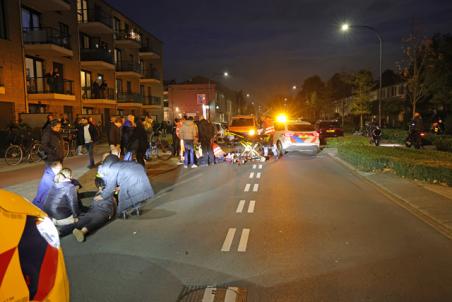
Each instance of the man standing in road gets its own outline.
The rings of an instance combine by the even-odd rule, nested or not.
[[[83,132],[84,144],[88,152],[89,156],[89,164],[88,168],[91,169],[95,167],[94,156],[94,144],[97,140],[98,137],[96,127],[90,123],[89,123],[87,119],[83,119],[82,122],[83,128]]]
[[[180,130],[180,137],[183,141],[185,151],[184,164],[184,168],[188,168],[188,164],[190,163],[192,168],[198,168],[194,161],[194,147],[195,139],[198,137],[197,128],[193,121],[193,117],[189,117],[188,119],[184,121],[182,126]]]
[[[203,157],[200,161],[200,165],[205,165],[214,164],[214,157],[212,147],[212,143],[214,135],[214,128],[212,124],[202,116],[198,124],[199,136],[199,141],[201,145]]]
[[[109,130],[108,137],[108,138],[110,149],[111,154],[114,154],[120,157],[121,151],[121,146],[120,148],[121,140],[121,127],[122,125],[121,120],[118,116],[112,120]]]

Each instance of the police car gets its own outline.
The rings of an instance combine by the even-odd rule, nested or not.
[[[45,213],[24,198],[16,194],[0,190],[0,301],[55,301],[62,302],[69,301],[69,286],[64,259],[57,230]]]
[[[275,126],[274,143],[276,144],[279,154],[281,155],[287,152],[295,151],[304,152],[314,155],[318,153],[320,149],[320,142],[319,133],[315,129],[314,125],[306,121],[298,120],[290,120],[286,121],[279,121],[275,122]]]

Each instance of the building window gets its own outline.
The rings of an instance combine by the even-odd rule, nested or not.
[[[113,28],[114,32],[119,32],[120,30],[120,20],[118,18],[114,17],[113,22]]]
[[[131,81],[127,81],[126,86],[127,84],[126,89],[127,94],[131,94],[132,92],[132,83]]]
[[[87,49],[91,48],[90,41],[90,37],[88,35],[81,33],[80,36],[81,36],[80,38],[81,48],[83,49]]]
[[[81,70],[81,81],[82,97],[86,99],[90,99],[92,96],[92,77],[90,72]]]
[[[40,14],[28,8],[24,7],[22,7],[22,28],[25,30],[35,29],[40,28]]]
[[[0,0],[0,39],[6,39],[7,37],[6,19],[6,15],[5,10],[4,0]]]
[[[4,77],[3,70],[3,66],[0,66],[0,86],[4,86]]]

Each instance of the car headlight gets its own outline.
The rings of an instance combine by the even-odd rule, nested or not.
[[[256,134],[256,130],[254,129],[252,129],[248,131],[248,135],[250,136],[254,136]]]
[[[46,240],[48,244],[55,248],[59,248],[60,246],[60,241],[58,232],[56,228],[48,216],[43,218],[38,218],[36,222],[36,226],[41,236]]]

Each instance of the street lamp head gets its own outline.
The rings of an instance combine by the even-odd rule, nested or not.
[[[250,94],[248,92],[246,95],[247,98],[250,98]]]
[[[225,78],[229,77],[229,73],[228,72],[224,72],[223,75]]]
[[[347,23],[343,23],[341,26],[341,30],[342,32],[346,32],[350,29],[350,25]]]
[[[297,90],[297,86],[295,85],[293,85],[292,88],[292,90]]]

